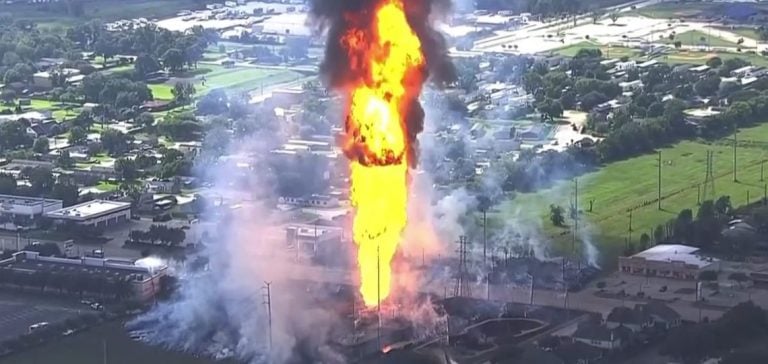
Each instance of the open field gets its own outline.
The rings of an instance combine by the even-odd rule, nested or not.
[[[758,66],[768,67],[768,58],[761,55],[747,52],[738,53],[698,51],[669,49],[667,53],[655,58],[661,61],[673,64],[691,64],[700,65],[704,64],[710,59],[714,57],[719,57],[723,59],[740,58],[750,62],[752,64]],[[640,50],[624,47],[609,47],[602,45],[598,45],[588,42],[580,43],[554,50],[555,54],[571,57],[575,55],[580,49],[585,48],[600,49],[606,58],[620,58],[625,56],[631,59],[643,61],[647,60]]]
[[[669,44],[673,44],[677,41],[680,41],[682,45],[689,46],[698,46],[721,47],[738,47],[738,44],[698,30],[691,30],[676,35],[674,40],[671,40],[665,37],[662,41]]]
[[[731,32],[742,36],[743,37],[752,39],[756,40],[760,40],[760,35],[756,28],[750,27],[737,27],[733,28],[729,27],[719,27],[717,28],[726,31]]]
[[[162,349],[131,340],[123,329],[121,323],[115,322],[102,325],[85,332],[44,345],[19,354],[0,359],[0,364],[41,364],[46,363],[69,364],[95,364],[99,363],[122,364],[211,364],[215,363],[234,364],[234,361],[216,361],[185,354],[166,351]]]
[[[560,55],[568,57],[573,57],[578,53],[580,49],[600,49],[606,58],[620,58],[625,56],[631,58],[636,58],[640,56],[641,52],[640,50],[624,47],[611,47],[591,42],[585,41],[554,50],[553,52]]]
[[[201,6],[199,1],[191,0],[86,0],[83,5],[84,13],[81,18],[66,15],[64,11],[67,5],[62,2],[60,6],[52,5],[31,5],[19,2],[16,4],[0,6],[0,13],[10,13],[14,19],[23,19],[35,21],[43,27],[70,26],[82,22],[86,19],[101,19],[105,21],[110,21],[143,17],[149,19],[176,15],[178,11],[186,9],[196,9]]]
[[[274,85],[293,81],[305,77],[301,73],[288,70],[252,67],[244,67],[226,68],[219,66],[205,65],[195,70],[194,83],[197,96],[201,96],[213,89],[224,88],[232,92],[247,92]],[[151,84],[147,86],[152,90],[154,98],[160,100],[173,100],[172,88],[175,82],[185,81],[189,82],[194,79],[185,77],[183,78],[176,78],[161,84]],[[205,77],[205,82],[203,85],[203,77]]]
[[[729,195],[734,205],[746,204],[748,191],[753,202],[763,196],[765,181],[760,181],[761,160],[768,160],[768,123],[740,131],[738,138],[740,147],[737,154],[737,172],[738,182],[732,182],[732,138],[726,138],[711,144],[700,141],[684,141],[662,150],[662,211],[657,211],[657,154],[651,154],[609,164],[592,173],[579,177],[579,206],[584,215],[582,226],[590,230],[603,255],[605,266],[616,265],[615,256],[622,251],[628,234],[629,211],[632,210],[633,241],[637,243],[640,235],[645,232],[652,236],[652,229],[674,217],[684,208],[696,209],[698,194],[698,185],[703,183],[706,170],[706,151],[711,150],[715,152],[714,169],[714,193],[709,192],[708,198]],[[549,204],[556,204],[567,208],[571,203],[574,185],[572,181],[564,181],[551,188],[533,194],[521,194],[501,206],[502,218],[514,216],[535,224],[541,224],[546,235],[554,241],[557,251],[569,252],[571,237],[568,229],[554,227],[549,220]],[[593,212],[588,212],[589,200],[594,201]]]
[[[704,16],[723,16],[722,12],[723,6],[728,6],[720,2],[687,2],[683,3],[677,2],[667,2],[643,7],[634,11],[636,13],[648,17],[664,19],[669,19],[686,18]],[[751,4],[760,9],[768,9],[768,5],[760,4]]]

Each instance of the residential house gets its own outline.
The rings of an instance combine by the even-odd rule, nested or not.
[[[661,301],[650,301],[650,303],[637,305],[636,308],[650,317],[656,326],[668,330],[680,326],[682,321],[680,314],[676,311]]]
[[[603,358],[603,351],[593,346],[579,342],[572,343],[568,343],[562,344],[555,348],[553,352],[560,358],[562,359],[565,364],[588,364],[597,363]],[[537,362],[528,362],[532,364]]]
[[[619,85],[621,88],[623,92],[632,92],[642,90],[643,86],[643,85],[642,81],[638,79],[638,80],[624,82],[620,82]]]
[[[636,333],[653,326],[654,320],[648,313],[642,310],[629,308],[630,307],[616,307],[606,316],[605,323],[606,327],[612,329],[620,327],[625,327]]]
[[[181,192],[181,184],[178,178],[172,179],[153,179],[146,181],[145,186],[148,192],[160,194],[177,194]]]
[[[572,336],[573,342],[580,342],[598,348],[608,350],[615,350],[623,348],[627,344],[633,332],[628,328],[623,326],[619,326],[614,328],[610,328],[595,322],[586,322],[579,325],[577,329]]]

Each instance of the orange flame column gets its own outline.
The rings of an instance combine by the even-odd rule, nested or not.
[[[343,148],[350,160],[351,182],[351,201],[355,211],[353,226],[354,241],[358,247],[358,262],[360,273],[360,291],[366,306],[374,306],[389,296],[391,287],[391,263],[407,221],[408,175],[408,133],[406,119],[408,108],[419,95],[424,78],[424,57],[421,50],[421,42],[408,23],[403,0],[380,0],[376,5],[373,21],[360,27],[352,27],[341,39],[343,48],[348,52],[351,74],[355,80],[345,88],[348,95],[347,114],[345,124],[346,138]]]

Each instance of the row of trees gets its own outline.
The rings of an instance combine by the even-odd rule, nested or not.
[[[698,363],[707,358],[714,358],[723,357],[723,363],[733,364],[738,363],[753,363],[766,362],[765,350],[756,354],[749,344],[764,341],[768,331],[768,319],[764,310],[750,301],[738,305],[727,312],[717,321],[703,323],[695,325],[686,325],[673,330],[662,345],[660,352],[688,364]],[[740,361],[743,357],[753,357],[757,354],[764,359],[755,361],[750,360]]]
[[[78,202],[78,189],[76,185],[65,180],[57,181],[54,178],[51,170],[43,167],[26,167],[20,171],[19,177],[28,181],[29,185],[18,185],[17,178],[12,175],[0,173],[0,194],[5,194],[26,196],[33,197],[44,197],[59,199],[63,200],[64,206],[69,206]]]
[[[165,225],[152,224],[148,231],[134,230],[130,230],[129,237],[132,242],[141,243],[146,243],[155,244],[159,243],[171,247],[175,247],[181,245],[184,241],[186,237],[186,234],[184,230],[180,228],[172,228]]]

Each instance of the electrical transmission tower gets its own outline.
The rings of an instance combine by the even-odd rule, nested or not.
[[[706,166],[705,179],[703,187],[703,192],[702,201],[706,201],[708,194],[711,194],[711,198],[715,196],[715,182],[713,162],[714,158],[714,152],[710,151],[707,151],[707,157]]]
[[[456,284],[454,290],[454,296],[471,296],[471,292],[469,282],[469,275],[467,263],[468,257],[468,240],[466,236],[460,236],[459,241],[459,246],[458,250],[459,254],[459,266]]]

